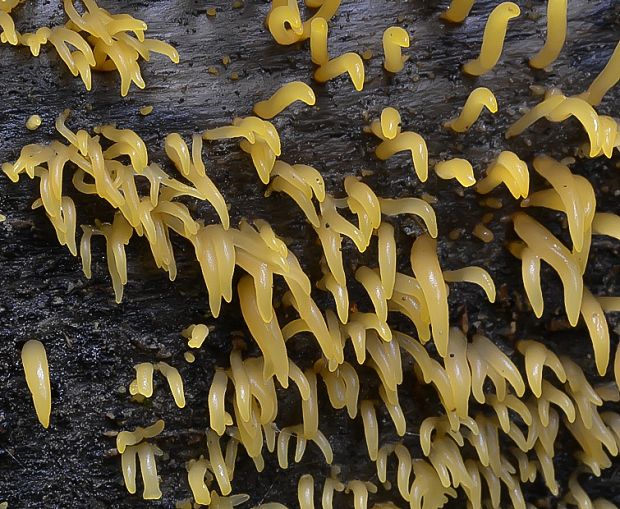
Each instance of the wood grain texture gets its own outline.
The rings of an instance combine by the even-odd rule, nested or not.
[[[283,140],[283,161],[313,164],[324,176],[330,193],[342,195],[342,177],[369,169],[374,173],[365,179],[381,196],[419,196],[425,192],[437,197],[440,259],[447,269],[477,264],[491,271],[502,296],[495,306],[485,304],[481,292],[466,285],[455,285],[450,297],[452,319],[459,324],[466,315],[471,330],[486,334],[510,352],[516,338],[539,339],[577,360],[596,381],[588,333],[581,324],[576,330],[563,329],[559,280],[549,271],[543,270],[546,313],[538,322],[524,303],[519,264],[503,247],[513,234],[507,218],[518,206],[503,189],[493,193],[507,203],[490,224],[496,241],[485,245],[470,233],[486,211],[475,192],[432,177],[420,185],[405,155],[381,163],[372,156],[377,141],[361,131],[368,117],[375,119],[388,104],[400,110],[405,128],[424,135],[433,161],[461,156],[473,162],[477,176],[501,150],[511,149],[528,161],[540,151],[559,158],[571,154],[585,138],[577,123],[541,123],[509,143],[502,135],[523,110],[539,101],[529,90],[530,85],[560,86],[566,95],[582,92],[607,60],[620,34],[620,12],[615,0],[570,1],[568,42],[551,72],[531,71],[526,61],[543,45],[546,1],[521,2],[522,16],[510,24],[503,57],[492,73],[478,79],[464,78],[459,66],[478,55],[484,23],[496,1],[479,0],[464,25],[450,26],[437,20],[447,1],[346,0],[330,26],[329,48],[332,54],[370,49],[375,54],[366,66],[367,84],[359,94],[345,78],[321,86],[313,82],[307,44],[278,47],[262,25],[269,3],[249,0],[239,9],[227,1],[153,0],[103,1],[100,5],[147,20],[151,36],[171,41],[182,55],[177,67],[159,56],[141,66],[148,88],[120,99],[118,76],[94,74],[93,92],[88,93],[49,50],[36,60],[24,50],[0,45],[0,162],[13,161],[24,144],[54,140],[53,121],[65,107],[73,111],[69,124],[76,129],[111,123],[136,130],[150,146],[152,159],[169,167],[162,152],[164,135],[174,131],[186,136],[251,113],[252,104],[269,96],[282,83],[298,79],[311,84],[317,93],[316,108],[296,106],[274,120]],[[184,462],[205,452],[206,398],[215,365],[227,365],[231,332],[241,328],[238,307],[234,301],[216,322],[207,315],[207,296],[189,246],[176,239],[180,275],[174,283],[154,267],[146,243],[135,238],[128,249],[129,279],[123,304],[115,305],[100,243],[94,249],[94,278],[85,280],[77,260],[59,246],[42,210],[30,211],[39,184],[24,179],[15,186],[3,174],[0,178],[0,211],[9,219],[0,225],[0,501],[7,499],[11,508],[71,508],[173,507],[176,501],[189,497]],[[291,201],[279,194],[266,198],[249,160],[234,143],[212,143],[204,148],[208,171],[230,204],[233,225],[243,217],[267,219],[317,279],[319,252],[312,232]],[[167,427],[158,443],[167,455],[157,462],[164,499],[146,503],[123,488],[119,458],[105,453],[115,445],[103,432],[149,424],[161,417]],[[311,445],[303,461],[282,472],[272,456],[261,475],[243,454],[236,471],[236,491],[250,493],[253,503],[275,500],[296,508],[296,482],[307,471],[321,479],[329,470]],[[329,437],[344,478],[377,481],[374,466],[367,458],[361,425],[322,403],[321,430]],[[53,392],[52,425],[46,432],[37,424],[19,360],[21,344],[32,337],[44,341],[48,352]],[[162,379],[147,405],[132,404],[124,390],[132,379],[134,363],[163,359],[179,368],[186,385],[187,409],[178,411]],[[597,238],[585,281],[596,296],[620,294],[619,243]],[[475,86],[491,87],[499,102],[499,114],[486,115],[465,136],[447,132],[440,126],[452,117]],[[579,161],[573,168],[594,182],[600,210],[619,213],[620,178],[617,153],[613,160]],[[415,385],[410,371],[400,399],[410,426],[404,442],[419,456],[417,429],[423,418],[440,411],[432,392]],[[405,27],[411,35],[410,60],[402,73],[390,77],[382,71],[381,35],[393,23]],[[59,1],[28,0],[15,16],[19,28],[63,22]],[[184,343],[178,332],[187,325],[203,321],[216,327],[192,366],[183,361]],[[590,493],[620,499],[616,465],[585,484]],[[576,444],[561,434],[557,448],[557,475],[562,487],[576,462],[571,456]],[[80,223],[111,219],[111,211],[92,198],[77,197]],[[422,230],[413,220],[398,220],[402,268],[406,266],[412,238]],[[281,394],[279,426],[300,422],[301,407],[290,392]],[[317,355],[313,342],[301,338],[290,346],[290,355],[306,367]],[[348,243],[345,248],[348,269],[376,258],[372,249],[361,257]],[[601,112],[618,116],[620,92],[617,86],[601,105]],[[203,204],[191,203],[193,212],[207,222],[216,221],[215,211]],[[396,438],[385,412],[381,410],[381,442]],[[35,134],[25,130],[25,120],[37,112],[45,123]],[[548,497],[539,483],[527,487],[528,501]],[[535,213],[562,233],[557,213]],[[362,396],[377,398],[376,383],[368,376]],[[391,500],[403,507],[395,492],[381,492],[375,500]],[[154,105],[153,114],[143,118],[137,111],[144,105]],[[463,227],[461,240],[449,241],[447,233]],[[352,294],[361,308],[367,305],[359,291]],[[217,17],[207,17],[206,8],[217,6]],[[611,330],[618,325],[617,317],[609,317]],[[223,66],[222,56],[230,55],[231,65]],[[218,69],[217,77],[207,71],[212,65]]]

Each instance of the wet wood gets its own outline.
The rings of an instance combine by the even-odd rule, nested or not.
[[[526,62],[543,44],[545,1],[522,2],[522,17],[511,22],[501,63],[489,74],[478,79],[464,78],[459,66],[478,55],[484,23],[495,2],[479,0],[464,25],[445,25],[437,19],[447,1],[344,0],[338,15],[330,25],[329,50],[333,56],[346,51],[373,51],[366,64],[367,86],[358,94],[344,77],[322,86],[314,83],[307,44],[278,47],[262,25],[269,4],[252,0],[235,9],[231,1],[125,0],[121,10],[149,22],[150,35],[173,42],[183,57],[176,67],[158,55],[142,66],[147,88],[120,99],[118,76],[95,74],[93,91],[89,94],[49,50],[36,60],[24,50],[0,45],[0,162],[15,160],[24,144],[54,140],[54,119],[66,108],[73,110],[69,123],[75,129],[111,123],[136,130],[148,143],[152,159],[171,169],[162,153],[163,137],[173,130],[185,136],[251,114],[252,104],[269,96],[282,83],[298,79],[313,85],[318,97],[315,109],[297,105],[274,121],[282,135],[284,161],[313,164],[325,177],[329,192],[340,195],[345,174],[362,175],[381,197],[435,195],[440,229],[440,259],[447,269],[477,264],[490,270],[499,290],[498,304],[486,305],[479,289],[456,284],[450,296],[452,319],[492,338],[510,353],[515,339],[539,339],[577,360],[597,383],[587,330],[552,327],[563,318],[559,281],[550,271],[543,271],[546,312],[540,321],[534,319],[523,295],[519,263],[503,247],[512,234],[508,217],[518,206],[503,189],[493,193],[505,203],[488,225],[496,240],[486,245],[472,235],[473,228],[490,209],[480,206],[477,193],[433,177],[420,185],[405,154],[382,163],[371,154],[378,142],[361,129],[387,105],[400,109],[404,128],[424,135],[433,161],[461,156],[473,162],[477,176],[501,150],[511,149],[527,160],[540,151],[559,158],[572,154],[585,138],[577,123],[541,124],[508,143],[502,135],[523,110],[539,101],[529,86],[559,86],[567,95],[582,92],[609,57],[620,32],[619,11],[613,0],[570,2],[568,43],[550,72],[530,70]],[[236,302],[225,307],[220,320],[209,317],[206,294],[190,246],[175,240],[180,275],[173,283],[154,267],[146,243],[135,238],[128,251],[130,279],[123,304],[115,305],[101,245],[95,244],[93,280],[84,279],[78,260],[59,246],[42,210],[31,211],[38,184],[24,179],[16,185],[0,177],[0,212],[8,217],[0,226],[0,497],[12,507],[173,507],[176,501],[189,497],[184,462],[207,451],[199,432],[207,427],[206,398],[214,367],[227,365],[232,332],[241,328]],[[280,194],[267,198],[247,156],[233,143],[213,143],[204,148],[208,171],[230,204],[233,225],[243,217],[267,219],[316,278],[319,254],[312,232],[292,202]],[[166,435],[157,442],[167,455],[158,461],[164,500],[146,503],[123,488],[119,457],[110,456],[114,431],[152,423],[159,418],[166,420]],[[237,468],[235,490],[251,494],[253,503],[274,500],[296,507],[296,480],[307,471],[319,479],[329,473],[317,450],[310,446],[303,461],[282,472],[271,455],[261,475],[243,453]],[[344,478],[377,481],[374,466],[366,457],[361,425],[322,404],[321,430],[329,437]],[[33,337],[46,343],[53,390],[52,423],[46,432],[37,422],[19,360],[21,344]],[[126,392],[135,363],[163,359],[180,369],[186,387],[187,409],[177,410],[162,377],[157,383],[154,398],[143,406],[131,402]],[[618,242],[597,238],[585,282],[596,296],[620,294]],[[441,124],[455,115],[475,86],[491,87],[500,104],[497,116],[486,115],[464,136],[445,131]],[[580,161],[572,168],[594,182],[600,210],[618,212],[619,175],[617,154],[613,160]],[[401,398],[410,427],[404,442],[420,457],[416,432],[423,418],[440,411],[433,392],[417,385],[408,371]],[[382,70],[381,32],[396,23],[411,33],[410,60],[402,73],[391,77]],[[19,9],[15,20],[21,29],[64,20],[58,2],[29,1]],[[191,366],[184,361],[185,342],[178,333],[189,324],[201,322],[216,326]],[[574,466],[574,443],[563,435],[558,439],[556,469],[562,487]],[[76,197],[80,223],[111,219],[111,211],[93,198]],[[591,495],[620,496],[614,467],[584,484]],[[398,220],[400,265],[406,267],[412,238],[422,230],[413,220]],[[281,393],[279,426],[300,422],[300,403],[289,393]],[[290,355],[305,366],[318,355],[311,341],[299,340],[290,345]],[[374,249],[361,256],[347,243],[347,268],[375,260]],[[618,115],[620,92],[617,87],[602,104],[601,112]],[[192,203],[193,212],[207,222],[215,221],[215,212],[208,205]],[[396,440],[393,428],[381,410],[381,441]],[[43,118],[43,126],[33,134],[25,129],[26,119],[35,112]],[[377,398],[376,381],[366,372],[363,397]],[[537,213],[564,238],[557,213]],[[526,489],[528,501],[546,497],[544,488],[538,483]],[[396,492],[381,492],[377,500],[391,500],[403,507]],[[154,112],[144,118],[137,110],[151,104]],[[448,232],[463,228],[459,240],[450,240]],[[354,291],[353,300],[362,308],[368,304]],[[118,11],[118,2],[105,1],[101,4]],[[210,6],[218,8],[216,17],[206,15]],[[617,318],[610,316],[610,328],[617,326]],[[410,332],[412,325],[395,321]],[[619,334],[612,332],[614,348]]]

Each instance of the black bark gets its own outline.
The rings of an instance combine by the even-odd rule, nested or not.
[[[137,131],[149,145],[152,159],[171,169],[163,153],[163,138],[171,131],[185,136],[251,114],[252,104],[269,96],[283,83],[297,79],[312,84],[317,94],[316,108],[295,106],[273,121],[283,137],[283,161],[312,164],[323,173],[330,193],[342,195],[342,177],[371,170],[365,179],[381,197],[436,195],[441,264],[448,269],[478,264],[491,272],[501,296],[495,305],[486,304],[479,288],[454,284],[450,298],[453,323],[468,319],[470,333],[484,333],[510,353],[517,338],[535,338],[578,361],[595,384],[602,381],[594,371],[590,340],[583,324],[572,330],[565,325],[560,282],[553,272],[544,270],[545,315],[537,321],[527,305],[520,278],[520,264],[504,247],[513,236],[509,215],[520,207],[503,187],[492,193],[506,204],[499,212],[483,207],[476,192],[430,176],[428,183],[420,184],[405,154],[382,163],[371,154],[378,141],[361,129],[387,105],[401,110],[404,128],[424,135],[433,161],[461,156],[473,162],[477,177],[501,150],[512,150],[528,161],[542,151],[559,159],[573,154],[586,137],[575,121],[556,124],[541,122],[520,137],[506,142],[503,133],[524,109],[541,100],[530,91],[530,85],[557,86],[567,95],[581,93],[606,63],[620,34],[620,11],[615,0],[570,1],[568,42],[550,72],[533,71],[526,63],[545,41],[545,1],[521,2],[522,16],[510,23],[502,59],[492,72],[478,79],[464,77],[460,65],[478,54],[485,20],[496,2],[479,0],[464,25],[450,26],[437,19],[447,1],[346,0],[330,26],[329,52],[372,50],[374,56],[366,64],[367,84],[359,94],[344,77],[322,85],[314,83],[307,44],[278,47],[262,25],[269,3],[249,0],[238,9],[229,1],[127,0],[100,2],[112,11],[129,13],[148,22],[150,35],[174,43],[182,57],[178,67],[158,56],[141,66],[148,87],[121,99],[117,74],[93,74],[93,90],[89,94],[50,50],[35,59],[24,49],[0,45],[0,162],[15,161],[23,144],[54,140],[54,119],[66,108],[73,110],[68,124],[76,129],[111,123]],[[179,275],[174,283],[154,267],[146,242],[135,237],[128,250],[130,279],[122,305],[115,305],[101,244],[94,246],[94,279],[83,277],[79,262],[60,246],[42,210],[31,211],[39,186],[25,177],[16,185],[0,176],[0,211],[8,217],[0,226],[0,501],[7,500],[12,508],[59,507],[173,507],[176,501],[189,497],[184,462],[205,452],[206,398],[215,366],[227,366],[233,331],[242,329],[237,303],[226,305],[218,321],[209,317],[207,297],[191,247],[176,238]],[[233,225],[243,218],[267,219],[317,280],[319,254],[313,232],[291,200],[278,193],[267,199],[248,158],[234,143],[208,143],[204,154],[209,173],[230,204]],[[162,417],[167,428],[157,443],[167,454],[158,461],[163,500],[149,503],[128,494],[122,483],[119,457],[108,453],[116,444],[104,433],[152,423]],[[282,472],[271,455],[261,475],[243,453],[236,471],[234,490],[252,495],[251,503],[274,500],[295,508],[297,480],[302,473],[313,473],[319,481],[330,471],[312,445],[301,462]],[[330,409],[323,394],[321,428],[331,443],[345,479],[377,480],[374,464],[368,460],[360,422]],[[37,422],[20,363],[20,346],[31,337],[43,341],[48,353],[53,390],[52,423],[46,431]],[[142,405],[132,403],[126,391],[136,363],[163,359],[179,368],[185,383],[188,407],[178,411],[162,379],[158,380],[153,399]],[[594,242],[585,282],[596,296],[620,293],[619,243],[598,236]],[[613,159],[579,160],[572,168],[594,183],[600,211],[619,212],[620,181],[617,152]],[[455,115],[475,86],[491,87],[499,102],[498,115],[485,114],[466,135],[457,135],[442,128],[442,123]],[[401,399],[409,424],[405,443],[419,456],[417,430],[423,418],[440,410],[434,393],[418,387],[409,368]],[[382,30],[397,23],[411,33],[410,59],[404,71],[392,77],[382,70]],[[64,22],[60,2],[31,1],[20,7],[15,17],[19,29]],[[216,326],[191,366],[182,359],[187,346],[178,333],[189,324],[201,322]],[[556,470],[561,487],[576,466],[574,441],[562,432],[556,447]],[[584,485],[590,494],[620,500],[616,463],[599,478],[589,478]],[[112,219],[112,211],[99,201],[71,194],[77,199],[80,223]],[[413,220],[398,220],[402,270],[407,266],[411,241],[422,229]],[[300,421],[300,405],[289,392],[281,392],[279,426]],[[302,338],[290,344],[290,355],[305,367],[319,355],[313,342]],[[495,212],[490,226],[496,240],[485,245],[470,233],[486,212]],[[347,269],[377,259],[373,249],[361,256],[346,242]],[[535,211],[564,241],[568,237],[559,214]],[[540,481],[524,488],[528,501],[553,501]],[[618,115],[620,90],[617,86],[602,103],[600,113]],[[386,412],[381,412],[381,441],[397,439]],[[208,222],[217,221],[214,211],[205,204],[192,203],[194,213]],[[44,118],[42,128],[31,134],[23,125],[33,112]],[[377,398],[375,377],[366,376],[362,397]],[[405,507],[395,490],[374,497]],[[618,341],[617,316],[609,316],[614,350]],[[353,294],[362,310],[368,305],[358,288]],[[137,109],[153,104],[154,112],[143,118]],[[462,227],[461,239],[451,241],[447,233]],[[207,17],[206,9],[217,6],[217,17]],[[534,190],[545,185],[533,176]],[[231,65],[222,65],[223,56],[230,55]]]

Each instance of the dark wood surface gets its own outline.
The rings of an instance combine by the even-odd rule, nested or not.
[[[576,359],[595,383],[601,381],[594,372],[590,342],[584,326],[565,330],[558,279],[550,270],[542,270],[547,311],[540,321],[524,306],[519,262],[506,251],[505,242],[513,237],[508,217],[519,206],[503,188],[493,193],[507,203],[490,224],[496,241],[485,245],[470,233],[486,212],[475,192],[433,177],[420,185],[405,154],[383,163],[371,155],[377,141],[361,131],[367,117],[376,118],[384,106],[399,108],[405,128],[425,136],[432,160],[463,157],[473,162],[477,176],[502,149],[514,150],[525,160],[541,152],[560,158],[571,154],[586,137],[576,122],[541,123],[516,140],[504,140],[505,128],[538,99],[529,89],[530,85],[559,86],[567,95],[582,92],[609,57],[620,35],[620,8],[615,0],[570,2],[568,43],[550,72],[533,71],[525,63],[543,43],[545,1],[521,2],[522,16],[510,23],[503,58],[494,70],[480,79],[464,78],[459,66],[478,55],[484,22],[496,1],[479,0],[465,24],[451,27],[437,20],[447,1],[346,0],[330,26],[329,48],[332,54],[370,49],[375,54],[366,66],[367,84],[358,94],[346,78],[321,86],[311,81],[312,69],[307,44],[279,47],[262,26],[269,3],[248,0],[240,9],[226,1],[152,0],[104,1],[101,5],[148,21],[150,35],[173,42],[182,56],[177,67],[158,55],[141,66],[148,88],[120,99],[118,76],[95,74],[93,92],[87,93],[49,50],[35,60],[26,50],[0,45],[0,162],[13,161],[24,144],[54,140],[54,119],[66,107],[73,111],[69,123],[75,130],[113,122],[138,132],[149,145],[152,159],[167,166],[162,148],[165,134],[176,131],[185,136],[251,114],[252,106],[289,80],[311,82],[317,94],[316,108],[294,107],[274,121],[282,136],[284,161],[312,164],[323,173],[330,193],[342,195],[341,178],[367,170],[375,172],[365,179],[382,197],[419,196],[425,192],[437,197],[440,259],[446,269],[479,264],[490,271],[503,295],[494,306],[484,303],[480,291],[467,285],[455,285],[450,297],[452,319],[458,324],[467,314],[471,330],[486,334],[510,353],[515,339],[535,338]],[[145,242],[135,238],[128,249],[129,279],[123,304],[115,305],[101,245],[95,242],[93,280],[83,278],[78,260],[59,246],[42,210],[30,211],[39,185],[24,178],[15,186],[0,175],[0,212],[8,217],[0,226],[0,502],[7,499],[11,508],[136,507],[173,507],[176,501],[189,497],[184,464],[205,451],[206,399],[214,367],[227,364],[231,332],[241,328],[237,304],[225,306],[220,320],[209,317],[206,294],[190,247],[175,239],[180,274],[174,283],[154,267]],[[247,156],[232,142],[206,145],[205,158],[209,173],[230,204],[233,225],[243,217],[267,219],[316,278],[319,253],[313,234],[290,199],[277,194],[267,199]],[[166,455],[158,461],[163,500],[149,503],[128,494],[122,484],[119,458],[109,453],[115,442],[103,433],[153,423],[158,417],[166,420],[166,430],[157,442]],[[233,490],[251,494],[252,503],[274,500],[295,508],[297,478],[308,471],[321,479],[330,471],[311,445],[302,462],[282,472],[271,456],[263,473],[257,475],[250,461],[241,453]],[[361,424],[329,409],[323,393],[321,428],[329,438],[345,479],[377,480],[374,465],[367,459]],[[51,428],[44,431],[37,422],[20,364],[20,346],[30,337],[44,341],[49,356],[53,395]],[[124,390],[132,379],[134,363],[164,359],[179,368],[186,386],[187,408],[178,411],[161,379],[157,384],[154,398],[142,406],[131,402]],[[619,242],[596,238],[585,282],[597,295],[620,295]],[[617,152],[612,160],[580,161],[572,167],[594,183],[600,211],[619,212],[620,177]],[[486,115],[464,136],[442,130],[475,86],[491,87],[499,102],[498,115]],[[401,400],[409,424],[405,443],[419,456],[417,431],[422,418],[440,411],[432,392],[417,386],[408,368]],[[402,73],[388,77],[381,68],[383,30],[397,23],[412,34],[411,59]],[[64,20],[59,2],[31,0],[16,11],[16,24],[22,30]],[[192,366],[183,361],[185,345],[178,331],[197,321],[216,326]],[[562,431],[557,444],[556,469],[562,488],[575,465],[575,443]],[[599,479],[588,479],[583,483],[591,494],[620,498],[616,464]],[[93,198],[77,197],[80,223],[111,219],[111,211]],[[412,219],[400,219],[398,236],[401,267],[406,268],[411,240],[421,229]],[[279,426],[300,422],[300,406],[292,394],[281,392]],[[318,355],[312,342],[301,339],[290,345],[290,355],[305,366]],[[360,257],[348,243],[345,250],[348,268],[375,260],[374,249]],[[602,103],[600,112],[618,115],[620,92],[618,86]],[[558,213],[534,213],[566,239]],[[209,223],[217,219],[212,209],[205,204],[192,204],[194,213]],[[387,415],[381,410],[381,441],[396,439]],[[24,129],[25,120],[37,112],[45,123],[35,134]],[[548,496],[538,482],[523,489],[531,502]],[[364,377],[363,397],[378,397],[372,377]],[[391,500],[405,508],[395,492],[380,492],[375,500]],[[609,317],[614,349],[618,340],[617,317]],[[450,241],[446,235],[456,227],[466,230],[459,241]],[[152,115],[143,118],[137,110],[146,104],[155,106]],[[337,507],[351,506],[350,498],[340,498]],[[205,13],[213,5],[219,9],[214,19]],[[222,56],[230,55],[231,65],[222,65]],[[219,70],[217,77],[206,71],[211,65]],[[534,190],[544,185],[533,177]]]

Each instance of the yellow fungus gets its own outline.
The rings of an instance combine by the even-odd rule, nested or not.
[[[559,55],[565,43],[567,27],[567,0],[548,0],[547,7],[547,39],[542,49],[533,57],[529,61],[529,65],[538,69],[542,69],[553,63]]]
[[[575,326],[578,320],[582,302],[583,288],[583,282],[581,272],[575,257],[555,236],[539,223],[524,213],[516,213],[513,218],[514,227],[516,232],[527,245],[532,255],[549,263],[558,274],[563,284],[565,307],[570,325]],[[535,295],[531,295],[526,285],[526,292],[531,302],[535,296],[534,302],[539,302],[538,307],[542,313],[542,302],[540,290],[540,280],[538,271],[536,288],[538,289]],[[526,261],[523,257],[524,269]]]
[[[346,53],[330,60],[322,65],[315,71],[314,76],[316,81],[323,83],[335,78],[345,73],[348,73],[357,91],[362,91],[364,84],[364,66],[361,57],[355,53]]]
[[[414,132],[401,132],[393,139],[389,139],[384,141],[376,148],[375,153],[378,158],[384,160],[390,158],[395,154],[402,151],[408,151],[411,153],[414,169],[420,181],[425,182],[428,177],[428,152],[425,140],[418,134]]]
[[[594,80],[587,90],[582,95],[583,99],[593,106],[597,106],[608,91],[620,81],[620,42],[618,42],[609,60],[604,68]]]
[[[311,3],[314,3],[313,7],[318,7],[318,9],[311,18],[303,22],[303,29],[302,40],[305,40],[311,37],[312,27],[313,21],[317,19],[323,19],[328,22],[337,12],[341,2],[341,0],[306,0],[306,4],[311,8]]]
[[[434,169],[437,175],[442,179],[446,180],[455,179],[464,187],[472,187],[476,182],[472,165],[467,160],[455,158],[450,160],[437,163]]]
[[[487,271],[479,267],[473,266],[469,266],[458,270],[444,271],[443,276],[446,282],[467,282],[476,284],[482,288],[485,292],[488,300],[492,303],[495,302],[496,296],[496,290],[493,280]]]
[[[36,115],[31,115],[26,122],[26,125],[27,129],[32,131],[36,130],[41,126],[42,122],[42,120],[40,116],[35,114]]]
[[[311,59],[313,63],[320,66],[324,64],[329,60],[328,45],[328,26],[326,21],[322,18],[318,18],[312,22],[310,38],[310,49]]]
[[[309,86],[302,82],[298,81],[293,81],[282,86],[267,100],[257,103],[254,107],[254,112],[260,117],[267,119],[271,119],[296,101],[301,101],[310,106],[314,105],[316,100],[314,92]]]
[[[492,242],[494,240],[494,236],[493,232],[482,223],[477,223],[474,228],[472,232],[474,236],[486,243]]]
[[[272,1],[272,6],[267,18],[267,26],[271,34],[278,44],[285,45],[293,44],[301,39],[303,34],[303,27],[298,5],[296,0],[285,0],[281,1]]]
[[[506,185],[514,198],[526,198],[529,193],[529,172],[527,164],[511,151],[503,151],[488,167],[485,177],[479,181],[476,187],[476,191],[481,194],[486,194],[502,183]]]
[[[138,427],[133,431],[121,431],[116,438],[116,444],[118,452],[122,454],[124,453],[127,447],[139,444],[143,439],[152,438],[160,434],[164,430],[165,426],[164,421],[160,419],[153,424],[145,428]]]
[[[497,63],[501,55],[509,21],[514,18],[520,15],[520,9],[518,5],[512,2],[503,2],[495,7],[489,16],[485,27],[482,44],[479,57],[466,63],[463,68],[465,73],[475,76],[480,76],[490,71]]]
[[[137,393],[149,398],[153,395],[153,377],[154,367],[152,363],[144,362],[146,363],[141,363],[135,366],[134,367],[136,371]]]
[[[160,490],[155,458],[156,455],[163,455],[162,451],[158,448],[147,442],[143,442],[137,446],[137,453],[139,458],[141,474],[144,486],[143,493],[143,499],[148,500],[157,500],[161,498],[162,494]],[[124,453],[129,455],[129,452]]]
[[[448,9],[441,14],[441,18],[448,21],[455,23],[461,23],[466,19],[470,12],[476,0],[452,0]]]
[[[196,325],[191,325],[182,331],[181,335],[188,339],[188,345],[192,348],[200,348],[205,340],[209,334],[209,329],[206,325],[202,324],[198,324]]]
[[[419,283],[428,305],[433,338],[438,352],[444,358],[447,353],[449,329],[449,319],[446,287],[437,256],[437,241],[426,234],[417,238],[412,247],[410,259],[413,272]]]
[[[401,131],[401,117],[399,112],[394,108],[388,107],[383,109],[379,120],[374,120],[371,124],[370,129],[373,134],[383,140],[394,139]]]
[[[357,91],[362,91],[364,83],[364,65],[361,57],[356,53],[348,52],[330,60],[327,46],[328,30],[327,23],[325,19],[318,17],[312,19],[311,26],[311,53],[312,61],[319,66],[314,73],[314,79],[319,82],[323,83],[335,78],[345,73],[348,73]]]
[[[456,132],[466,132],[479,117],[484,107],[494,114],[498,111],[498,105],[496,99],[492,91],[484,87],[479,87],[472,91],[468,97],[462,110],[458,117],[450,121],[446,122],[445,127],[449,128]]]
[[[195,502],[199,504],[208,506],[211,502],[211,497],[209,489],[205,482],[205,476],[207,475],[208,461],[202,458],[198,460],[192,460],[189,465],[188,474],[188,482],[194,498]]]
[[[178,370],[164,362],[160,362],[155,365],[155,368],[161,372],[167,380],[172,394],[176,404],[179,408],[185,408],[185,399],[183,381]]]
[[[139,110],[140,115],[145,116],[146,116],[150,115],[153,111],[153,109],[154,109],[152,105],[148,105],[141,107]]]
[[[400,27],[390,27],[383,33],[384,68],[391,73],[397,73],[402,70],[408,57],[402,56],[402,52],[401,48],[408,48],[410,44],[409,36],[406,30]]]
[[[31,393],[36,413],[39,421],[45,429],[49,427],[51,410],[51,390],[47,357],[44,345],[39,340],[29,340],[24,345],[21,353],[22,363],[28,387]]]

